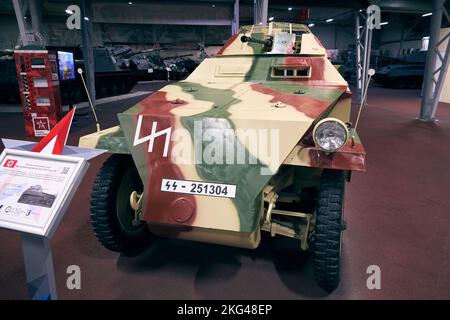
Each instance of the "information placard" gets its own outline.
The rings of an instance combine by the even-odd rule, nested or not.
[[[81,158],[32,152],[19,150],[5,149],[0,157],[0,227],[49,237],[56,228],[87,169],[87,162]]]

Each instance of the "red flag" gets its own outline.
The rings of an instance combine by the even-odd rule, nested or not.
[[[61,155],[62,153],[68,137],[68,135],[76,108],[74,107],[47,135],[32,149],[33,152],[53,154]]]

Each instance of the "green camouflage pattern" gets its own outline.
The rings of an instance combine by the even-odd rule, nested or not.
[[[120,127],[83,137],[80,141],[81,145],[102,148],[119,153],[131,153],[144,185],[143,220],[148,221],[152,231],[157,234],[248,247],[256,247],[262,216],[262,191],[281,167],[290,165],[317,168],[339,168],[343,170],[365,170],[365,153],[357,135],[345,145],[345,152],[336,152],[329,161],[318,161],[331,156],[305,142],[315,123],[325,117],[334,117],[348,123],[350,119],[351,94],[346,82],[327,58],[325,50],[319,40],[303,25],[273,23],[266,25],[244,27],[226,43],[215,58],[207,58],[186,80],[166,86],[119,115]],[[226,197],[163,191],[162,179],[224,184],[235,186],[235,197]],[[241,132],[276,132],[276,140],[271,136],[256,148],[249,137]],[[241,41],[242,35],[261,40],[272,37],[273,45],[270,50],[258,43]],[[249,160],[244,163],[229,161],[230,155],[239,153]],[[205,152],[213,156],[213,162],[203,160]],[[204,132],[213,134],[206,140]],[[232,148],[227,149],[228,141],[232,141]],[[161,135],[149,138],[151,132]],[[170,135],[162,132],[170,128]],[[180,145],[189,146],[181,150]],[[171,139],[166,146],[168,135]]]

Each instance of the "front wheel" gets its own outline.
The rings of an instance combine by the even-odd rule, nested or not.
[[[336,289],[340,281],[343,220],[343,213],[345,182],[345,171],[331,170],[325,169],[322,174],[316,209],[314,241],[314,266],[315,278],[318,285],[327,292],[331,292]]]
[[[131,207],[130,202],[130,195],[134,190],[141,194],[143,190],[142,183],[137,170],[130,155],[117,154],[113,154],[107,160],[97,174],[93,187],[91,197],[91,221],[96,237],[103,246],[112,251],[126,253],[138,252],[145,248],[149,243],[152,237],[146,222],[134,223],[134,211]]]

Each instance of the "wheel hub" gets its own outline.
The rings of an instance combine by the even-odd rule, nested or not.
[[[142,194],[135,190],[141,187],[141,186],[136,179],[135,173],[131,170],[124,175],[119,187],[117,195],[117,200],[116,204],[118,220],[121,226],[124,231],[130,234],[134,234],[139,232],[139,227],[141,223],[138,218],[139,218],[140,209],[141,207],[140,202],[142,198]]]

